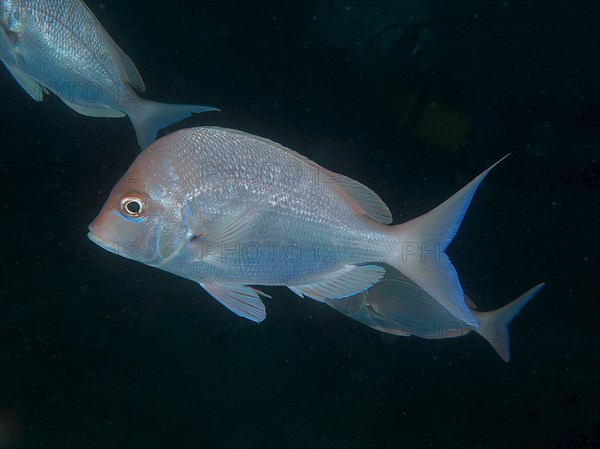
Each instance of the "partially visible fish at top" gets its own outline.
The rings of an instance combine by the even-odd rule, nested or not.
[[[142,149],[154,141],[158,130],[196,113],[218,110],[212,107],[195,105],[172,105],[153,102],[140,98],[137,93],[145,91],[145,85],[134,63],[118,46],[84,3],[79,0],[0,0],[0,59],[23,89],[36,101],[42,101],[45,94],[52,92],[71,108],[81,114],[94,117],[118,117],[129,116],[135,129],[138,143]]]
[[[106,250],[197,282],[222,304],[237,314],[255,321],[262,321],[266,315],[260,292],[249,285],[288,286],[295,294],[320,301],[345,298],[361,292],[379,281],[385,273],[384,263],[395,267],[427,292],[455,317],[477,328],[478,323],[465,303],[462,289],[456,271],[444,251],[455,235],[476,189],[491,168],[486,170],[449,199],[428,213],[400,225],[391,226],[391,211],[374,192],[358,182],[324,168],[282,145],[260,137],[229,129],[201,127],[177,131],[158,140],[139,155],[129,170],[114,187],[98,216],[89,227],[89,238]]]
[[[407,277],[391,267],[387,267],[385,278],[369,289],[342,301],[329,299],[325,301],[329,306],[353,319],[381,332],[401,336],[415,336],[426,339],[442,339],[459,337],[474,331],[486,339],[505,362],[510,361],[510,350],[508,325],[512,320],[545,284],[540,283],[499,309],[484,312],[476,310],[477,306],[465,295],[466,300],[479,326],[477,327],[459,320],[451,314],[426,292]]]

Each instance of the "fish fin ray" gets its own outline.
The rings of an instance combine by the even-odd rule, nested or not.
[[[475,316],[480,323],[480,327],[474,330],[488,341],[502,359],[506,362],[510,362],[510,342],[508,325],[520,312],[523,308],[539,291],[545,284],[540,283],[529,290],[510,303],[496,310],[485,312],[475,312]]]
[[[395,254],[396,259],[388,262],[429,294],[454,316],[475,328],[480,326],[465,302],[464,293],[455,269],[444,251],[456,234],[474,194],[480,184],[485,177],[503,158],[483,172],[442,204],[429,212],[406,223],[396,226],[395,230],[401,241],[401,250]]]
[[[487,169],[447,200],[429,212],[401,225],[402,227],[406,228],[405,233],[412,234],[420,239],[421,242],[440,242],[442,252],[446,249],[456,234],[477,189],[483,180],[495,166],[507,157],[507,155]]]
[[[378,265],[348,265],[334,272],[329,274],[326,279],[314,283],[301,285],[288,286],[293,292],[300,296],[305,296],[323,303],[325,299],[340,299],[357,294],[367,289],[381,280],[385,273],[385,268]]]
[[[259,221],[260,216],[256,213],[257,204],[254,204],[235,217],[231,217],[219,226],[212,230],[207,232],[204,231],[198,234],[203,236],[194,239],[194,242],[203,243],[218,243],[222,245],[244,241],[247,235],[254,229],[254,225]]]
[[[136,66],[129,56],[113,41],[115,46],[125,74],[125,81],[129,83],[137,92],[144,92],[146,89],[145,84]]]
[[[376,307],[371,306],[367,304],[366,308],[370,313],[370,317],[374,328],[379,331],[393,335],[408,337],[412,335],[407,329],[409,328],[406,323],[399,322],[384,315],[379,312]]]
[[[392,221],[392,215],[388,207],[378,195],[373,191],[359,182],[352,179],[346,176],[334,173],[331,173],[326,182],[329,180],[334,181],[333,185],[336,190],[348,203],[357,214],[365,215],[382,224],[390,224]]]
[[[301,290],[297,288],[294,286],[288,286],[289,289],[294,293],[301,298],[304,298],[304,295]]]
[[[19,69],[9,64],[5,64],[8,70],[20,86],[29,94],[31,98],[38,102],[42,101],[45,94],[49,93],[48,89],[32,77],[26,73]]]
[[[115,118],[119,118],[127,116],[124,112],[118,110],[105,107],[89,107],[76,104],[68,101],[63,98],[60,99],[73,110],[78,113],[87,116],[92,117]]]
[[[374,324],[369,325],[369,326],[376,330],[387,334],[394,335],[400,337],[409,337],[413,335],[409,332],[401,328],[387,327],[382,325]]]
[[[470,308],[465,304],[464,297],[464,293],[456,271],[454,267],[446,254],[442,252],[436,255],[426,255],[424,260],[417,256],[407,258],[407,261],[396,267],[400,271],[431,296],[455,317],[464,322],[478,328],[477,320],[474,318]]]
[[[170,104],[154,102],[138,98],[137,102],[141,105],[135,111],[127,112],[135,129],[137,140],[142,150],[151,144],[155,139],[159,130],[169,126],[184,119],[189,117],[194,113],[199,113],[211,111],[219,111],[219,109],[209,106],[178,104]]]
[[[215,299],[235,314],[244,318],[257,322],[263,321],[266,317],[266,310],[264,305],[259,296],[270,297],[262,292],[249,286],[207,283],[200,283],[201,286]]]
[[[464,296],[466,305],[472,310],[476,310],[478,307],[466,293]]]

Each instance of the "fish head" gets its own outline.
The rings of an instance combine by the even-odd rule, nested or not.
[[[148,165],[138,158],[129,170],[114,187],[99,214],[89,226],[88,236],[94,243],[115,254],[153,266],[157,265],[177,252],[188,231],[186,222],[182,219],[181,206],[176,202],[177,194],[170,184],[164,182],[164,175],[160,167]]]

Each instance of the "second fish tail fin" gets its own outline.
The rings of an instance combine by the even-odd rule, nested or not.
[[[509,362],[510,358],[510,350],[508,325],[520,312],[523,308],[538,292],[545,284],[540,283],[527,291],[510,303],[498,309],[487,312],[473,312],[481,327],[474,330],[487,340],[505,362]]]
[[[140,106],[136,107],[134,112],[128,113],[136,132],[137,140],[142,150],[154,142],[159,130],[173,124],[190,116],[194,113],[199,113],[211,111],[219,111],[219,109],[209,106],[159,103],[140,99]]]
[[[464,293],[457,274],[445,251],[457,232],[475,192],[484,178],[503,158],[482,173],[438,207],[423,215],[403,224],[395,226],[394,231],[398,237],[400,246],[392,251],[393,257],[387,262],[408,277],[437,301],[455,317],[475,328],[479,326],[469,307],[465,304]]]

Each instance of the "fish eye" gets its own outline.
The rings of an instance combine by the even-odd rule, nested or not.
[[[146,211],[146,201],[145,196],[138,192],[130,192],[124,196],[121,200],[120,205],[121,212],[125,217],[130,218],[140,218],[144,216]]]

